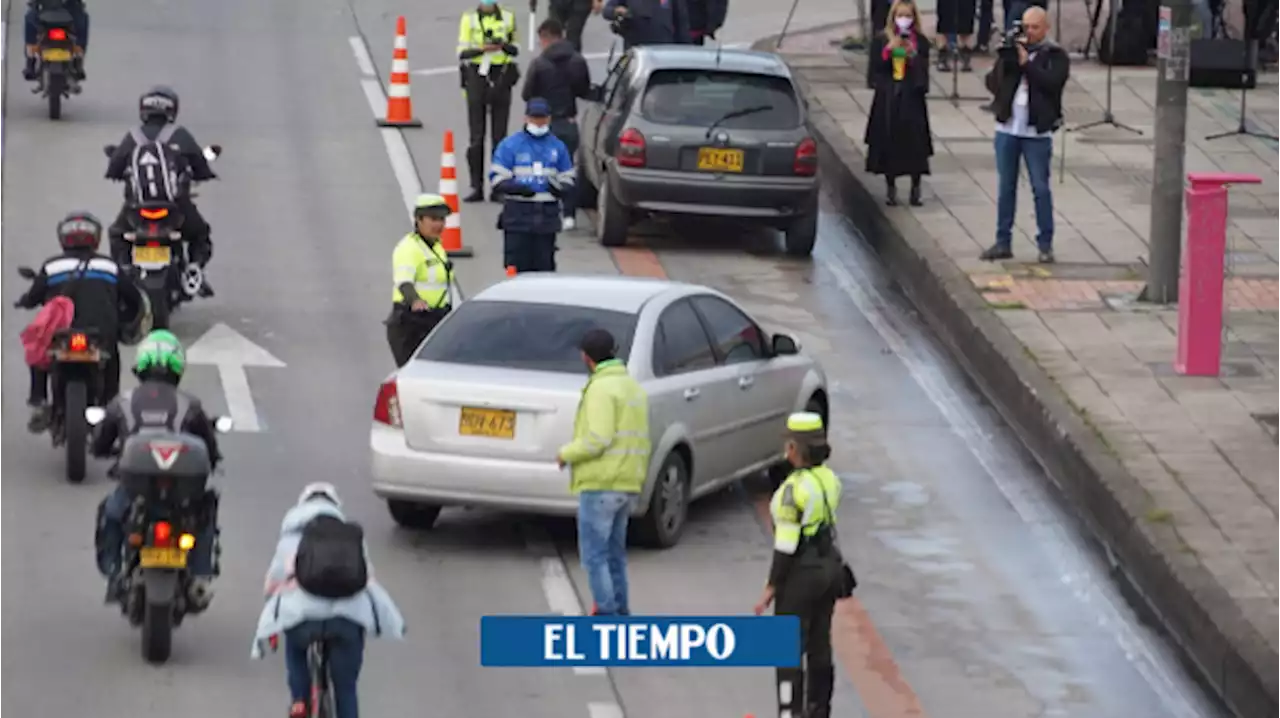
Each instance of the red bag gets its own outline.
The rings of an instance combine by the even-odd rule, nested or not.
[[[56,332],[71,327],[75,311],[73,302],[68,297],[58,296],[47,301],[29,325],[21,332],[21,340],[24,347],[25,361],[31,367],[47,371],[50,363],[48,351]]]

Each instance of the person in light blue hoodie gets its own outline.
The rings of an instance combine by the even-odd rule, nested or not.
[[[345,521],[337,491],[330,483],[311,483],[303,489],[296,505],[285,514],[278,543],[266,576],[266,603],[260,615],[251,654],[254,659],[263,658],[265,644],[274,647],[279,634],[285,634],[287,678],[292,700],[290,710],[291,718],[309,715],[310,679],[307,661],[307,649],[316,639],[325,638],[329,641],[329,668],[334,694],[336,718],[358,718],[357,683],[362,663],[366,635],[403,639],[406,629],[402,615],[386,590],[375,581],[366,544],[365,555],[369,578],[366,587],[356,595],[341,599],[328,599],[305,592],[293,578],[293,566],[303,527],[319,516],[331,516]]]

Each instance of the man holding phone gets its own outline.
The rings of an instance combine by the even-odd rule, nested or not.
[[[571,156],[563,142],[550,132],[551,106],[543,97],[535,97],[527,101],[525,127],[502,141],[495,150],[491,161],[490,182],[493,192],[503,197],[503,207],[498,226],[504,233],[504,266],[514,268],[517,273],[529,271],[555,271],[556,234],[562,230],[561,197],[575,185],[575,174]]]

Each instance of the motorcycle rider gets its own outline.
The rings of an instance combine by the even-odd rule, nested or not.
[[[169,146],[177,151],[186,166],[179,169],[179,174],[184,180],[171,198],[183,215],[182,233],[190,248],[192,260],[203,269],[211,259],[212,249],[209,226],[197,209],[189,194],[190,183],[217,179],[201,146],[187,128],[174,124],[169,139]],[[179,97],[173,89],[165,86],[155,86],[139,97],[140,126],[124,136],[109,160],[105,177],[111,180],[124,181],[132,163],[133,153],[137,146],[135,132],[148,140],[155,140],[168,124],[176,123],[179,109]],[[126,184],[125,202],[109,231],[112,255],[122,266],[131,263],[131,245],[122,237],[126,230],[130,206],[136,199]],[[214,291],[206,278],[199,292],[202,297],[213,297]]]
[[[133,371],[141,382],[139,386],[111,402],[106,408],[106,415],[93,437],[91,451],[95,457],[111,456],[117,442],[146,429],[157,429],[194,435],[205,442],[213,469],[221,459],[214,425],[197,398],[177,388],[185,369],[185,356],[180,341],[168,330],[154,330],[139,344]],[[106,602],[118,599],[124,532],[124,522],[133,498],[120,484],[98,505],[95,541],[99,569],[108,580]],[[205,505],[191,558],[190,569],[193,576],[188,597],[192,614],[203,610],[212,598],[211,581],[216,574],[214,551],[217,534],[217,492],[208,488],[205,497]]]
[[[97,330],[100,348],[108,357],[102,372],[101,393],[95,404],[101,406],[114,399],[119,392],[120,368],[118,345],[122,328],[141,320],[145,296],[127,272],[123,272],[115,261],[98,253],[102,232],[101,222],[89,211],[72,211],[58,223],[56,230],[62,253],[45,261],[28,289],[15,303],[16,308],[34,309],[59,296],[69,297],[76,308],[70,327],[81,330]],[[48,371],[31,367],[28,404],[32,411],[27,428],[35,434],[47,429],[50,416],[48,401]]]
[[[89,17],[85,11],[83,0],[28,0],[28,6],[24,19],[24,42],[26,46],[26,55],[23,76],[25,80],[32,81],[38,78],[37,63],[39,18],[42,13],[64,10],[71,16],[76,45],[73,50],[72,71],[77,81],[83,81],[86,77],[84,70],[84,55],[87,48],[89,29]]]

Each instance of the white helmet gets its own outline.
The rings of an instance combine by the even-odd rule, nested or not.
[[[336,488],[331,484],[327,482],[314,482],[305,486],[300,494],[297,503],[300,505],[313,498],[320,497],[324,497],[336,506],[341,506],[341,501],[338,496]]]

